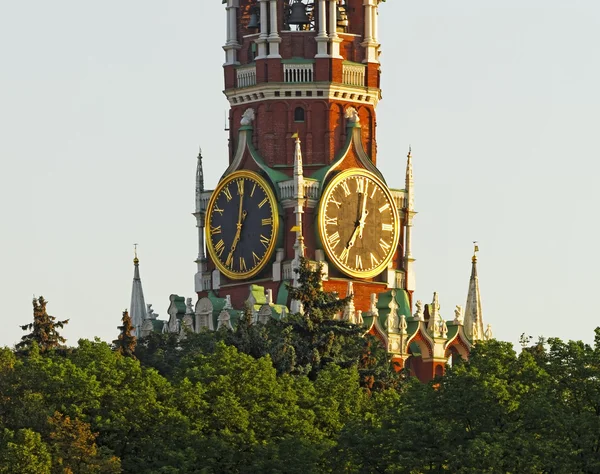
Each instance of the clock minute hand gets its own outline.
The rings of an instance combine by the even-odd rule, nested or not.
[[[361,215],[358,221],[359,230],[359,234],[358,237],[362,239],[363,231],[365,224],[366,218],[368,214],[368,212],[366,208],[367,196],[367,192],[368,182],[369,181],[365,182],[365,188],[362,197],[362,208]]]

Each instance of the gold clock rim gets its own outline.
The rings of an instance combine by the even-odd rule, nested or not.
[[[219,271],[228,278],[232,280],[239,280],[251,278],[263,270],[266,265],[271,258],[275,249],[279,224],[279,216],[276,196],[268,182],[261,176],[253,171],[245,170],[239,170],[230,174],[220,181],[212,194],[207,206],[205,222],[205,229],[207,248],[209,254],[213,262]],[[231,182],[242,177],[255,180],[264,189],[273,211],[272,238],[261,262],[258,266],[247,272],[243,273],[232,272],[225,267],[217,256],[214,250],[210,236],[210,219],[212,215],[214,204],[221,190]]]
[[[318,218],[318,223],[319,237],[326,254],[340,271],[345,274],[352,277],[366,279],[376,276],[386,269],[398,247],[400,235],[400,231],[398,227],[400,222],[399,213],[392,195],[387,185],[381,179],[371,172],[358,168],[349,168],[335,175],[327,185],[322,193],[319,205]],[[343,180],[349,176],[364,176],[376,182],[389,199],[391,204],[392,212],[395,223],[395,236],[393,241],[392,250],[387,257],[375,268],[370,270],[362,271],[353,270],[345,266],[328,247],[324,221],[325,209],[327,201],[325,198],[330,192],[334,188]]]

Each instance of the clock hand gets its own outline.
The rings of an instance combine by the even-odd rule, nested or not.
[[[365,188],[362,197],[362,208],[361,215],[358,221],[359,229],[359,238],[363,239],[362,238],[363,231],[365,224],[366,218],[368,214],[368,212],[366,208],[367,196],[368,181],[366,181],[365,184]]]
[[[248,212],[244,210],[243,212],[240,212],[240,221],[237,225],[237,228],[236,233],[234,237],[226,263],[229,264],[233,257],[233,254],[239,242],[241,235],[242,226]]]

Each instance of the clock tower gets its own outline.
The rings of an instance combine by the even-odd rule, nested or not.
[[[227,37],[225,45],[224,92],[229,102],[229,154],[220,179],[213,191],[204,189],[201,154],[198,158],[195,214],[199,233],[199,249],[195,287],[197,294],[194,328],[234,327],[241,310],[249,305],[257,322],[302,310],[288,298],[288,287],[298,284],[294,270],[302,257],[324,266],[324,290],[337,292],[342,297],[352,293],[353,301],[339,317],[360,325],[378,336],[402,366],[417,351],[423,358],[412,370],[427,379],[442,367],[449,354],[448,329],[441,328],[436,311],[418,308],[412,316],[414,277],[411,243],[414,196],[411,152],[406,161],[404,189],[391,189],[377,167],[376,107],[381,97],[378,28],[379,0],[222,0],[226,3]],[[459,352],[470,343],[451,332]],[[383,152],[381,160],[399,159]]]

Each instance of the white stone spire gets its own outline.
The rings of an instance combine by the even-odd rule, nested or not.
[[[416,214],[414,210],[414,185],[411,147],[409,147],[407,158],[405,181],[406,201],[405,206],[405,237],[404,260],[404,264],[406,279],[406,289],[410,291],[414,291],[416,287],[416,282],[414,270],[414,263],[415,259],[412,256],[412,226],[413,219]]]
[[[204,181],[202,159],[202,152],[200,148],[197,159],[196,185],[195,190],[195,211],[193,214],[196,218],[196,224],[198,231],[198,254],[195,261],[197,265],[197,271],[195,279],[195,289],[197,292],[203,290],[202,283],[202,274],[205,270],[206,264],[206,260],[204,240],[205,222],[205,213],[202,207],[202,195],[204,191]]]
[[[464,316],[464,326],[467,336],[474,342],[485,338],[480,294],[477,271],[477,258],[476,254],[479,250],[477,242],[474,242],[474,253],[472,259],[472,267],[467,298]]]
[[[291,229],[296,231],[296,239],[294,245],[294,253],[293,268],[299,268],[300,262],[300,258],[304,256],[305,249],[302,228],[302,217],[305,198],[304,191],[303,162],[302,161],[301,142],[296,132],[292,138],[295,138],[294,171],[294,192],[295,206],[294,211],[296,218],[296,225]],[[300,301],[292,300],[290,309],[293,313],[302,312]],[[299,287],[299,274],[294,271],[293,278],[293,287]]]
[[[129,314],[131,318],[132,325],[134,328],[134,335],[137,337],[141,337],[143,323],[147,316],[147,307],[145,302],[139,270],[139,260],[137,256],[137,244],[135,244],[134,257],[133,264],[134,262],[134,273],[131,297],[131,301]]]

